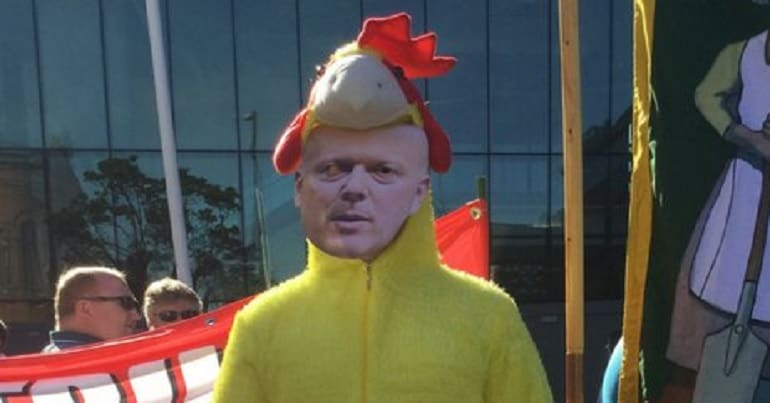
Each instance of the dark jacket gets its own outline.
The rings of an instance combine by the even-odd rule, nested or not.
[[[103,340],[97,337],[87,334],[74,331],[51,331],[49,334],[50,343],[42,349],[42,353],[54,352],[66,349],[85,345],[103,341]]]

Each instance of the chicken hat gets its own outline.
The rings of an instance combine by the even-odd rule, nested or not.
[[[273,154],[273,165],[280,174],[288,174],[297,170],[301,162],[302,146],[314,129],[320,126],[327,126],[363,130],[401,123],[413,124],[424,131],[428,141],[430,166],[434,171],[442,173],[447,171],[451,162],[451,150],[448,137],[428,109],[417,88],[410,79],[435,77],[448,72],[456,62],[456,58],[435,55],[437,36],[431,32],[415,37],[410,34],[411,17],[404,12],[392,16],[366,19],[357,40],[341,47],[334,52],[327,63],[318,72],[318,76],[311,90],[307,105],[297,114],[281,136]]]

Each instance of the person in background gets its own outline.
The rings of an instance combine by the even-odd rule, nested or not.
[[[202,309],[202,301],[194,290],[181,281],[170,278],[165,278],[155,281],[150,284],[145,291],[144,296],[144,314],[147,321],[148,328],[151,330],[170,324],[179,320],[188,319],[193,317],[199,315]]]
[[[619,379],[622,366],[623,344],[623,340],[621,337],[614,346],[604,372],[599,396],[597,402],[600,403],[618,403]]]
[[[55,318],[55,330],[49,333],[50,342],[42,351],[47,353],[118,338],[134,333],[136,323],[140,318],[138,302],[126,282],[125,274],[116,269],[104,267],[75,267],[60,275],[57,283],[54,300]]]
[[[409,78],[431,77],[445,73],[455,63],[453,58],[434,56],[434,35],[409,38],[410,17],[405,14],[368,19],[357,41],[340,49],[320,71],[306,108],[296,117],[280,140],[272,159],[279,174],[295,174],[295,201],[307,239],[308,265],[302,274],[258,296],[236,315],[214,390],[213,402],[306,402],[493,403],[553,401],[541,360],[513,299],[492,283],[442,266],[436,244],[429,169],[444,173],[449,167],[451,153],[448,140]]]
[[[5,352],[5,348],[8,337],[8,329],[6,325],[3,320],[0,320],[0,358],[4,357],[6,356]]]

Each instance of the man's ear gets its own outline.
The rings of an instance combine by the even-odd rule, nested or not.
[[[92,305],[90,301],[81,299],[75,301],[74,308],[75,313],[79,316],[88,316],[92,315]]]
[[[429,190],[430,182],[430,176],[427,174],[418,182],[414,198],[411,205],[410,204],[409,215],[413,214],[419,209]]]
[[[302,175],[298,170],[295,174],[294,179],[294,204],[297,209],[301,206],[300,196],[299,198],[300,189],[303,179],[304,179]]]

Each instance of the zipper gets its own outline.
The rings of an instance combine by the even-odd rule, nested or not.
[[[371,267],[369,263],[367,263],[365,268],[366,278],[366,285],[367,291],[371,291],[372,277],[372,272]]]
[[[362,361],[363,365],[362,372],[362,403],[366,403],[368,400],[368,371],[369,367],[368,362],[369,328],[369,307],[371,294],[370,294],[372,283],[372,270],[370,265],[368,262],[365,267],[366,285],[366,290],[364,295],[363,308],[362,333],[363,345],[363,354]]]

